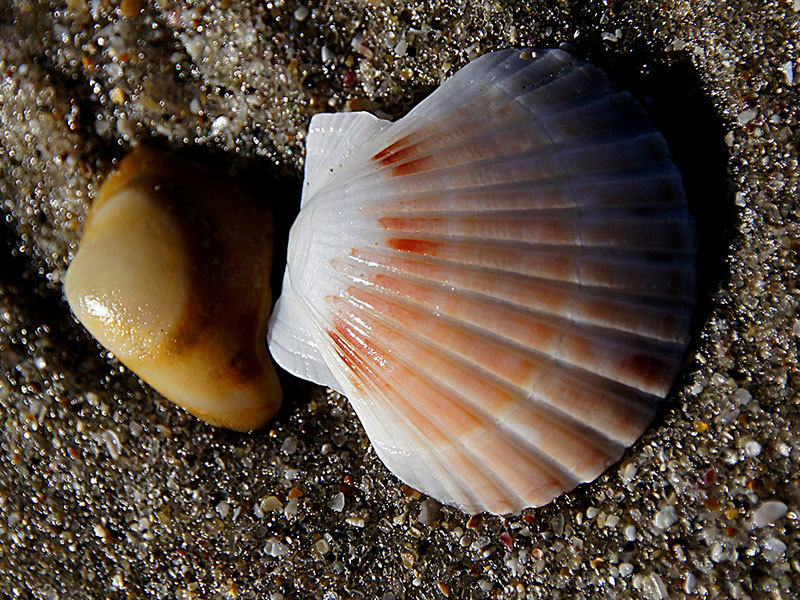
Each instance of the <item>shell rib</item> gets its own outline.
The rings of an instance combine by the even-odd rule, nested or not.
[[[631,95],[617,91],[600,70],[558,50],[505,50],[483,56],[466,66],[402,119],[392,124],[365,114],[316,115],[311,121],[302,209],[292,229],[283,291],[272,317],[268,342],[275,361],[292,373],[340,391],[350,399],[383,463],[405,483],[467,512],[507,513],[547,503],[580,483],[595,479],[641,435],[672,383],[685,351],[695,295],[695,234],[679,176],[664,141]]]

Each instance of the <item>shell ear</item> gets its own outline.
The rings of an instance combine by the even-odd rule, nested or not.
[[[123,160],[117,170],[107,178],[90,213],[79,247],[66,276],[63,290],[74,314],[99,342],[160,393],[208,423],[238,430],[261,428],[277,410],[282,399],[279,383],[264,342],[271,299],[269,276],[272,259],[272,217],[269,205],[252,197],[224,172],[198,165],[154,149],[139,147]]]

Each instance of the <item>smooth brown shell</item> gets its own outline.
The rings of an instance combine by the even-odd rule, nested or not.
[[[66,275],[63,290],[74,313],[99,342],[160,393],[208,423],[238,430],[252,430],[263,426],[281,405],[281,388],[264,342],[271,299],[269,283],[273,237],[271,209],[265,200],[255,198],[227,174],[142,145],[125,158],[104,183],[88,218],[79,248]]]

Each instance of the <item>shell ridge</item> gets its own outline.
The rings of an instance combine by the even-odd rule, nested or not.
[[[398,406],[396,402],[388,401],[384,403],[384,408],[388,407],[393,413],[401,417],[407,426],[413,430],[418,432],[421,437],[431,449],[437,461],[442,461],[449,462],[446,457],[441,456],[441,448],[437,448],[432,442],[428,442],[428,435],[421,431],[413,419],[410,419]],[[437,429],[438,434],[444,437],[450,446],[456,446],[460,445],[458,439],[452,435],[434,419],[432,423]],[[463,488],[467,496],[472,498],[478,504],[477,499],[461,479],[452,476],[448,478],[451,483],[459,488]],[[483,475],[488,477],[491,473],[468,451],[468,455],[473,460],[469,461],[484,474]],[[360,393],[355,388],[352,396],[361,409],[365,403]],[[359,353],[354,343],[348,340],[343,340],[344,345],[351,353],[355,354]],[[384,381],[384,386],[386,378],[375,372],[372,379],[376,382]],[[394,463],[397,459],[399,453],[393,452],[390,464]],[[510,489],[503,490],[509,495],[512,493]],[[361,339],[362,345],[366,345],[366,339]],[[399,390],[394,393],[403,397]],[[453,492],[447,491],[451,499]],[[364,361],[365,365],[369,365],[369,361]],[[384,445],[388,452],[389,447]],[[374,426],[374,421],[369,423]],[[408,402],[411,400],[407,399],[404,401]],[[443,493],[442,497],[447,498]],[[380,390],[380,388],[376,386],[376,389]],[[451,469],[454,467],[450,464]],[[356,325],[355,329],[359,329]]]
[[[383,212],[387,210],[412,213],[419,212],[457,214],[461,211],[515,210],[523,206],[530,208],[534,202],[543,209],[589,205],[601,207],[630,206],[673,206],[685,203],[680,186],[680,176],[671,163],[664,163],[669,167],[660,174],[658,170],[642,171],[636,174],[625,174],[620,177],[586,181],[576,178],[565,181],[563,177],[537,186],[537,194],[520,197],[520,193],[529,192],[532,182],[524,181],[511,184],[499,184],[483,187],[469,187],[456,190],[449,188],[431,190],[423,195],[418,193],[388,190],[381,202],[376,202],[361,208],[366,212]],[[680,192],[677,198],[672,194],[664,193],[655,198],[639,193],[651,203],[646,203],[639,197],[631,200],[618,190],[620,186],[631,185],[641,190],[642,185],[660,176],[655,185],[659,188],[667,187],[664,181],[670,181],[669,191]],[[608,199],[603,194],[612,194]]]
[[[421,309],[433,315],[440,321],[445,322],[458,329],[470,331],[486,338],[495,340],[498,344],[519,349],[524,352],[529,352],[544,358],[548,358],[559,364],[572,366],[609,380],[624,383],[629,387],[638,391],[653,394],[653,391],[629,380],[621,380],[617,377],[591,368],[585,364],[580,363],[561,353],[557,353],[555,349],[550,350],[533,344],[521,337],[513,327],[509,327],[504,330],[498,330],[497,323],[493,328],[464,318],[464,316],[455,315],[438,307],[435,312],[428,306],[419,302],[419,298],[413,295],[403,296],[392,290],[387,290],[375,285],[375,289],[387,295],[396,303],[406,306],[410,305],[415,309]],[[563,329],[559,339],[563,336]]]
[[[628,251],[618,248],[591,247],[591,255],[586,249],[565,244],[527,243],[508,240],[484,239],[426,233],[400,232],[386,241],[405,255],[480,269],[507,271],[502,264],[514,264],[512,259],[531,260],[531,264],[520,264],[516,272],[522,277],[546,281],[556,281],[579,284],[597,292],[633,298],[655,299],[671,303],[687,304],[696,301],[696,290],[693,280],[695,269],[687,251],[685,259],[677,252],[670,258],[665,252],[636,250]],[[625,276],[626,273],[650,274],[644,285]],[[498,255],[481,256],[465,251],[465,245],[472,245],[479,251],[494,252]],[[543,263],[544,259],[562,261],[548,271]],[[577,262],[564,266],[563,261],[573,259]],[[656,278],[657,273],[665,279]],[[609,278],[609,272],[615,276]]]
[[[632,345],[647,342],[652,343],[651,352],[670,357],[675,346],[680,345],[674,341],[663,339],[647,332],[632,331],[609,324],[603,325],[586,320],[579,320],[567,310],[561,313],[517,301],[489,290],[482,292],[478,291],[475,286],[470,287],[453,280],[445,282],[433,280],[420,275],[410,275],[395,271],[395,276],[403,279],[411,285],[421,285],[448,293],[457,292],[464,297],[472,300],[477,304],[485,304],[496,302],[501,308],[515,311],[535,319],[554,322],[555,326],[563,329],[579,325],[586,328],[599,339],[607,339],[610,331],[615,342],[623,345],[627,343]],[[368,281],[361,277],[352,281]],[[571,297],[573,304],[575,299]]]
[[[587,294],[610,296],[612,300],[654,302],[663,307],[685,306],[694,301],[693,290],[683,290],[682,286],[675,290],[668,287],[626,289],[612,286],[613,282],[602,281],[591,270],[593,266],[600,265],[605,269],[613,268],[641,273],[643,268],[653,274],[670,273],[671,269],[693,267],[686,261],[666,261],[646,260],[637,253],[632,255],[611,248],[603,252],[593,249],[597,257],[589,258],[584,250],[572,251],[566,245],[531,245],[489,242],[477,244],[477,249],[490,256],[470,254],[463,248],[476,245],[476,240],[433,235],[418,236],[402,235],[388,238],[386,244],[396,252],[371,249],[354,252],[353,256],[371,256],[373,261],[383,258],[396,267],[404,266],[417,271],[426,269],[436,271],[451,267],[457,270],[453,276],[482,278],[488,282],[513,279],[534,285],[585,286]],[[548,271],[534,260],[534,254],[540,254],[543,259],[560,261],[557,269]],[[514,269],[516,261],[530,260],[531,264]],[[571,261],[564,266],[564,260]]]
[[[612,447],[612,451],[621,454],[624,449],[621,443],[606,433],[546,402],[535,396],[535,384],[524,387],[505,379],[497,373],[488,370],[479,365],[475,365],[468,357],[458,353],[421,333],[412,327],[407,327],[396,322],[383,312],[375,311],[371,320],[381,323],[383,327],[392,329],[396,335],[407,338],[418,345],[423,345],[434,349],[435,353],[424,361],[406,360],[407,364],[424,364],[430,366],[436,363],[438,354],[446,356],[448,361],[455,364],[463,373],[465,377],[470,377],[469,370],[476,370],[480,372],[479,378],[493,381],[517,400],[503,416],[497,416],[481,405],[464,397],[467,402],[491,416],[497,425],[506,429],[515,436],[519,437],[520,433],[504,425],[513,412],[526,402],[531,403],[531,408],[536,410],[542,418],[548,419],[564,429],[580,429],[583,436],[587,438],[585,442],[597,448]],[[459,393],[452,385],[428,369],[422,368],[434,379],[455,393]],[[372,307],[365,301],[360,299],[355,302],[362,306],[362,312]],[[524,445],[529,442],[520,438],[520,442]],[[561,465],[565,468],[570,469],[565,465]],[[467,438],[462,438],[467,443]]]
[[[422,260],[402,258],[405,264],[416,262],[422,265],[428,264],[446,269],[452,261],[452,267],[463,269],[462,273],[475,273],[490,283],[496,297],[521,308],[536,308],[532,296],[533,291],[524,298],[515,298],[509,293],[500,294],[502,283],[510,285],[515,281],[569,296],[576,304],[579,300],[587,304],[599,302],[614,303],[625,317],[632,319],[644,313],[654,319],[653,313],[670,310],[676,319],[687,326],[678,328],[682,331],[687,328],[691,314],[686,303],[663,301],[654,302],[652,298],[646,298],[637,302],[628,295],[614,294],[603,288],[595,288],[573,282],[568,282],[532,277],[516,271],[485,267],[436,257],[422,256]],[[662,333],[654,329],[645,329],[641,326],[627,325],[622,321],[610,322],[608,318],[603,320],[596,316],[593,320],[583,313],[566,316],[582,323],[595,323],[599,325],[606,323],[608,327],[668,342],[684,342],[683,338],[676,338],[674,334]],[[372,259],[368,254],[360,253],[350,256],[352,260],[385,272],[398,272],[398,268],[385,264],[393,261],[392,254],[376,252]],[[560,314],[564,313],[547,307],[540,301],[541,312],[548,314]],[[425,282],[436,282],[431,277],[427,277],[423,274],[409,274]],[[462,288],[475,291],[476,285],[461,283]],[[381,256],[386,260],[381,263]]]
[[[476,454],[469,444],[470,438],[464,438],[448,433],[449,427],[433,414],[431,412],[427,418],[437,425],[452,447],[457,447],[464,454],[472,457],[472,464],[482,471],[487,477],[496,472],[496,467],[492,468],[492,462],[487,457]],[[439,394],[447,395],[447,391],[453,391],[428,375],[426,369],[417,367],[396,352],[392,352],[393,358],[399,363],[405,366],[405,371],[414,373],[415,379],[421,380],[428,390],[437,390]],[[544,468],[540,467],[549,477],[561,482],[577,483],[575,476],[565,471],[554,463],[546,462]],[[386,348],[371,338],[368,344],[372,350],[387,353]],[[413,395],[404,396],[407,402],[417,406],[419,411],[422,407]],[[390,371],[387,375],[389,379],[396,380],[397,376]],[[476,437],[484,435],[486,431],[478,431]],[[474,410],[479,410],[477,406],[471,405]],[[519,497],[519,492],[514,493]]]

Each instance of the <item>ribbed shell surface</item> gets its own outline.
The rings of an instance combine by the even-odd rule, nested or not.
[[[292,229],[283,292],[270,322],[269,345],[275,360],[288,371],[346,394],[385,465],[407,484],[467,512],[507,513],[544,504],[578,484],[595,479],[641,435],[672,384],[687,344],[695,294],[695,234],[679,176],[662,136],[654,130],[642,108],[627,92],[618,92],[601,71],[561,51],[511,49],[484,55],[459,71],[405,117],[392,124],[365,113],[316,115],[310,124],[302,209]]]

